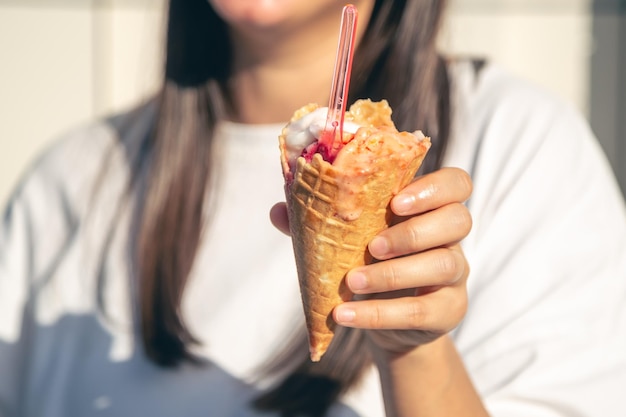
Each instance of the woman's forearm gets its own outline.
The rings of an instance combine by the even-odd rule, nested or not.
[[[458,352],[450,339],[446,335],[433,342],[419,347],[410,353],[394,357],[376,358],[380,374],[386,410],[388,417],[424,417],[465,416],[486,417],[488,414],[467,373]]]

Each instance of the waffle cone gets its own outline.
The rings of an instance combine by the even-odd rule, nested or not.
[[[390,225],[392,215],[389,205],[391,198],[411,181],[422,163],[430,144],[427,138],[417,148],[408,153],[391,153],[377,157],[366,169],[352,166],[350,156],[343,158],[338,157],[332,165],[315,153],[309,163],[302,156],[297,159],[292,177],[287,175],[286,196],[288,205],[290,226],[305,318],[308,332],[311,361],[319,361],[328,348],[333,338],[336,325],[332,318],[332,310],[338,305],[353,298],[344,281],[346,273],[353,268],[372,262],[367,246],[373,237]],[[393,136],[408,134],[390,130],[365,129],[358,131],[354,140],[346,145],[345,154],[361,152],[364,144],[381,143]],[[283,134],[280,139],[283,150],[285,138]],[[283,167],[287,163],[283,151]]]

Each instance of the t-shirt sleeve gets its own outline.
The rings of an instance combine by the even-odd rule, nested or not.
[[[24,366],[20,338],[24,321],[25,308],[28,296],[28,276],[32,266],[29,259],[28,243],[30,239],[28,214],[20,198],[14,197],[9,203],[4,213],[0,227],[0,416],[9,416],[16,415],[16,406],[19,396],[20,377]]]
[[[28,365],[29,336],[35,310],[31,302],[37,280],[45,278],[45,268],[49,267],[53,259],[57,255],[69,233],[69,217],[61,202],[61,196],[52,184],[45,180],[44,174],[35,172],[28,175],[23,184],[18,187],[5,208],[0,227],[0,416],[11,416],[19,414],[19,401]]]
[[[619,416],[623,414],[622,398],[626,384],[626,216],[623,200],[607,162],[585,120],[574,110],[560,102],[514,89],[509,98],[495,105],[491,116],[482,119],[473,172],[475,190],[469,204],[475,224],[465,246],[472,270],[469,279],[470,306],[465,320],[456,331],[455,337],[468,369],[493,417]]]
[[[70,137],[59,141],[49,149],[29,168],[4,208],[0,223],[0,413],[2,417],[20,415],[20,399],[23,395],[31,365],[29,357],[36,333],[35,329],[39,307],[36,302],[39,289],[45,286],[71,243],[78,228],[78,217],[77,210],[80,205],[76,190],[84,177],[70,174],[75,160],[74,148],[77,139]]]

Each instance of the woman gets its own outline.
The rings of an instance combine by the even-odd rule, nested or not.
[[[424,0],[397,2],[366,0],[355,2],[361,14],[350,98],[388,99],[399,130],[423,129],[434,141],[422,174],[391,201],[398,223],[372,240],[368,249],[380,262],[349,272],[345,281],[354,292],[370,298],[337,306],[333,317],[342,327],[328,354],[317,364],[310,363],[303,343],[301,310],[290,241],[269,224],[266,212],[283,197],[276,136],[293,111],[307,102],[327,103],[341,4],[331,0],[270,2],[214,0],[170,0],[166,76],[160,96],[135,111],[74,132],[47,153],[19,185],[9,205],[0,234],[0,408],[2,415],[57,416],[108,414],[253,416],[264,415],[354,416],[529,415],[616,415],[622,410],[617,401],[626,380],[625,365],[626,217],[623,202],[605,161],[581,117],[549,95],[513,79],[491,65],[443,59],[435,45],[444,2]],[[270,210],[276,228],[287,231],[284,204]]]

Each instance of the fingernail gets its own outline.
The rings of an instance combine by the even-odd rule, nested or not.
[[[370,242],[369,246],[369,250],[372,256],[377,258],[386,255],[390,250],[390,245],[388,239],[380,236],[377,236]]]
[[[346,278],[349,284],[350,289],[354,291],[365,290],[368,286],[367,277],[363,273],[356,271],[350,272]]]
[[[410,212],[414,205],[415,201],[415,197],[410,194],[398,194],[393,201],[393,207],[395,212],[400,215]]]
[[[336,309],[335,316],[337,320],[340,324],[343,323],[349,323],[353,322],[356,316],[356,312],[352,309],[348,307],[342,306],[338,306]]]

